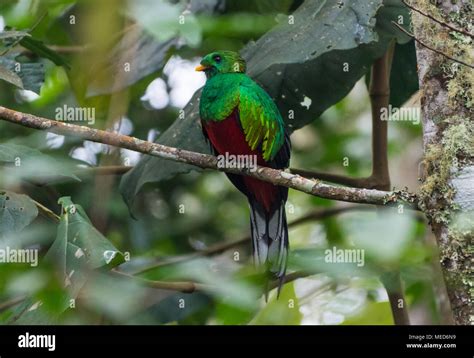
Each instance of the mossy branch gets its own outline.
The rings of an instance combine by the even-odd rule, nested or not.
[[[193,152],[146,141],[137,138],[81,126],[56,121],[16,111],[0,106],[0,118],[9,122],[34,129],[47,131],[57,134],[78,137],[83,139],[127,149],[165,159],[193,165],[206,169],[216,170],[230,173],[250,176],[263,181],[297,190],[312,195],[327,199],[356,203],[387,206],[404,205],[408,208],[418,210],[417,200],[413,194],[367,189],[361,189],[331,185],[299,176],[288,172],[260,166],[253,172],[247,168],[220,168],[216,157],[209,155]]]

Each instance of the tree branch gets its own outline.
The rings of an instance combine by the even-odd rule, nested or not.
[[[349,186],[357,188],[370,188],[372,184],[371,177],[361,178],[356,178],[343,175],[322,172],[302,169],[290,168],[291,173],[297,174],[307,178],[321,180],[343,185]]]
[[[448,28],[453,31],[460,33],[469,37],[474,38],[474,34],[468,32],[461,29],[456,28],[445,22],[440,20],[429,14],[424,12],[410,4],[405,0],[402,0],[403,4],[412,10],[426,17],[443,26]]]
[[[374,182],[372,187],[381,190],[388,190],[390,187],[390,179],[388,159],[388,122],[382,119],[382,109],[388,109],[390,102],[390,83],[391,67],[396,43],[392,42],[385,54],[374,62],[371,69],[371,79],[369,88],[369,92],[372,111],[372,173],[371,177]],[[404,291],[399,270],[397,269],[393,272],[382,274],[381,280],[387,292],[393,316],[394,321],[396,325],[409,325],[409,319],[407,306],[404,297]]]
[[[38,209],[41,214],[53,220],[54,221],[58,222],[60,221],[60,217],[55,213],[51,210],[40,203],[32,199],[30,199],[34,202]]]
[[[112,270],[111,273],[121,277],[131,279],[146,286],[151,288],[175,291],[186,293],[193,293],[197,291],[211,291],[216,288],[215,286],[203,284],[192,281],[160,281],[150,280],[128,274],[120,271]],[[301,278],[307,277],[319,273],[315,271],[295,271],[285,276],[284,282],[285,284]],[[269,283],[268,287],[270,290],[280,286],[279,280],[274,280]]]
[[[394,49],[394,43],[392,43],[387,51],[387,55],[376,60],[371,70],[371,82],[369,88],[370,101],[372,109],[372,172],[369,177],[357,178],[350,177],[343,175],[297,169],[291,169],[291,172],[309,178],[313,178],[358,188],[366,188],[384,190],[390,190],[390,178],[388,169],[387,136],[388,126],[386,121],[381,121],[381,112],[382,108],[388,108],[390,91],[389,83],[391,63]]]
[[[369,87],[369,93],[372,112],[372,173],[370,178],[373,180],[372,187],[381,190],[389,190],[390,186],[390,180],[388,160],[388,134],[388,122],[383,120],[381,116],[383,109],[387,109],[389,105],[390,95],[390,78],[391,62],[393,57],[394,47],[394,43],[392,42],[384,56],[376,60],[372,66],[371,73],[371,79]]]
[[[111,273],[121,277],[128,278],[136,281],[144,285],[151,288],[167,290],[176,291],[186,293],[192,293],[196,291],[200,291],[208,289],[211,287],[206,285],[190,281],[180,281],[176,282],[164,281],[160,281],[150,280],[135,276],[116,270],[112,270]]]
[[[109,165],[108,166],[104,166],[90,167],[84,168],[76,173],[76,175],[122,175],[126,173],[134,167],[132,166]]]
[[[206,169],[211,169],[231,173],[250,176],[263,181],[290,188],[323,198],[348,202],[378,205],[396,205],[400,203],[406,204],[408,208],[418,209],[415,197],[398,192],[389,192],[377,190],[349,188],[335,186],[304,178],[298,175],[266,167],[257,167],[257,171],[251,171],[247,168],[219,168],[216,157],[149,142],[136,138],[94,129],[83,126],[68,124],[16,111],[0,106],[0,118],[12,123],[39,130],[43,130],[62,135],[69,135],[96,142],[124,148],[165,159],[194,165]]]
[[[396,27],[407,35],[412,38],[418,43],[424,47],[432,51],[445,57],[450,60],[474,69],[474,65],[468,63],[450,56],[445,53],[434,48],[426,44],[426,43],[415,37],[415,35],[411,33],[406,30],[401,26],[395,22],[393,21],[392,20],[392,24],[396,26]]]

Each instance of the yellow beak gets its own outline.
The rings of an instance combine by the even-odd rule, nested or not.
[[[208,67],[201,65],[200,65],[196,67],[195,70],[196,71],[205,71]]]

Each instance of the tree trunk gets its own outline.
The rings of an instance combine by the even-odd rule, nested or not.
[[[446,57],[429,49],[417,42],[417,53],[419,82],[422,93],[421,105],[423,124],[424,157],[421,176],[422,184],[420,191],[420,206],[429,219],[439,247],[440,262],[446,285],[455,324],[474,324],[474,250],[473,246],[474,228],[474,102],[473,94],[474,69],[450,60]],[[470,64],[474,64],[473,38],[452,30],[416,12],[412,12],[414,36],[421,42],[451,57]],[[471,0],[439,0],[435,1],[413,0],[409,3],[423,12],[456,28],[467,32],[472,31],[468,26],[472,19],[473,10]]]

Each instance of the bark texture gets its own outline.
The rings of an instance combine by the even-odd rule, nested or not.
[[[474,250],[473,246],[474,228],[474,98],[473,94],[474,74],[473,69],[452,60],[417,43],[418,76],[422,97],[421,101],[423,125],[424,158],[421,175],[420,206],[427,216],[437,240],[440,253],[440,262],[447,289],[455,324],[467,325],[474,324]],[[454,1],[448,0],[427,1],[423,0],[412,1],[408,3],[430,16],[426,16],[418,12],[412,12],[413,27],[415,38],[451,57],[470,64],[474,63],[473,39],[464,33],[472,33],[473,4],[471,0]],[[433,21],[430,17],[440,20],[440,22]],[[453,28],[463,30],[454,32]],[[449,23],[448,27],[442,23]]]

